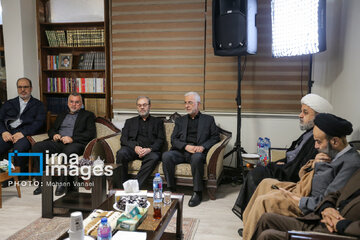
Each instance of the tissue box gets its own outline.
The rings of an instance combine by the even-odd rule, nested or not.
[[[142,208],[134,207],[130,213],[126,214],[124,213],[118,218],[116,228],[114,229],[123,230],[135,231],[137,228],[147,216],[147,210],[146,208]]]
[[[116,226],[118,218],[122,216],[120,212],[110,211],[104,211],[99,209],[95,209],[83,222],[85,235],[89,235],[95,237],[97,237],[97,230],[103,217],[107,217],[108,218],[108,222],[113,230]]]
[[[137,196],[147,198],[147,190],[140,190],[139,192],[135,193],[126,193],[125,191],[121,190],[120,191],[116,191],[115,194],[115,203],[117,203],[121,197],[126,196]]]

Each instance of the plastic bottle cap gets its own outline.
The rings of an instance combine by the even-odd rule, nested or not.
[[[107,218],[105,217],[101,219],[101,223],[104,224],[108,223],[107,222]]]
[[[156,177],[160,177],[160,173],[156,173],[155,176]]]

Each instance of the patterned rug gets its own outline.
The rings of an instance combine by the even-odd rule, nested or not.
[[[8,240],[55,240],[61,236],[69,227],[69,218],[61,217],[54,217],[53,219],[41,218],[36,220],[24,228],[20,230],[8,238]],[[183,218],[183,226],[184,240],[191,240],[193,239],[197,229],[199,221],[199,219],[191,218]],[[176,233],[176,219],[177,218],[173,217],[165,231],[165,232]]]

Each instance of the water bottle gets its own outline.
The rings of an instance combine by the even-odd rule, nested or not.
[[[270,162],[270,154],[271,142],[269,138],[265,137],[264,142],[265,152],[266,150],[267,156],[267,162]]]
[[[260,150],[263,146],[264,145],[264,141],[262,137],[259,137],[257,141],[257,152],[259,156],[260,154]]]
[[[97,235],[97,240],[110,240],[112,237],[112,233],[110,225],[109,225],[106,217],[105,217],[101,219],[101,222],[98,228]]]
[[[154,178],[153,181],[153,202],[156,203],[161,203],[162,201],[162,188],[163,190],[162,178],[160,177],[160,173],[156,173]]]
[[[259,137],[259,138],[257,142],[258,151],[257,152],[259,156],[259,162],[261,166],[262,164],[264,167],[267,163],[267,154],[265,148],[265,143],[263,139],[264,138]]]

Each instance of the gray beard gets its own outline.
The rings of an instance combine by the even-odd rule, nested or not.
[[[312,129],[314,126],[314,121],[312,120],[307,123],[305,124],[300,123],[299,125],[301,130],[304,131],[306,131]]]
[[[324,153],[328,155],[331,159],[332,161],[338,153],[338,151],[334,150],[331,145],[329,141],[328,144],[326,148],[327,149],[317,151],[320,153]]]

